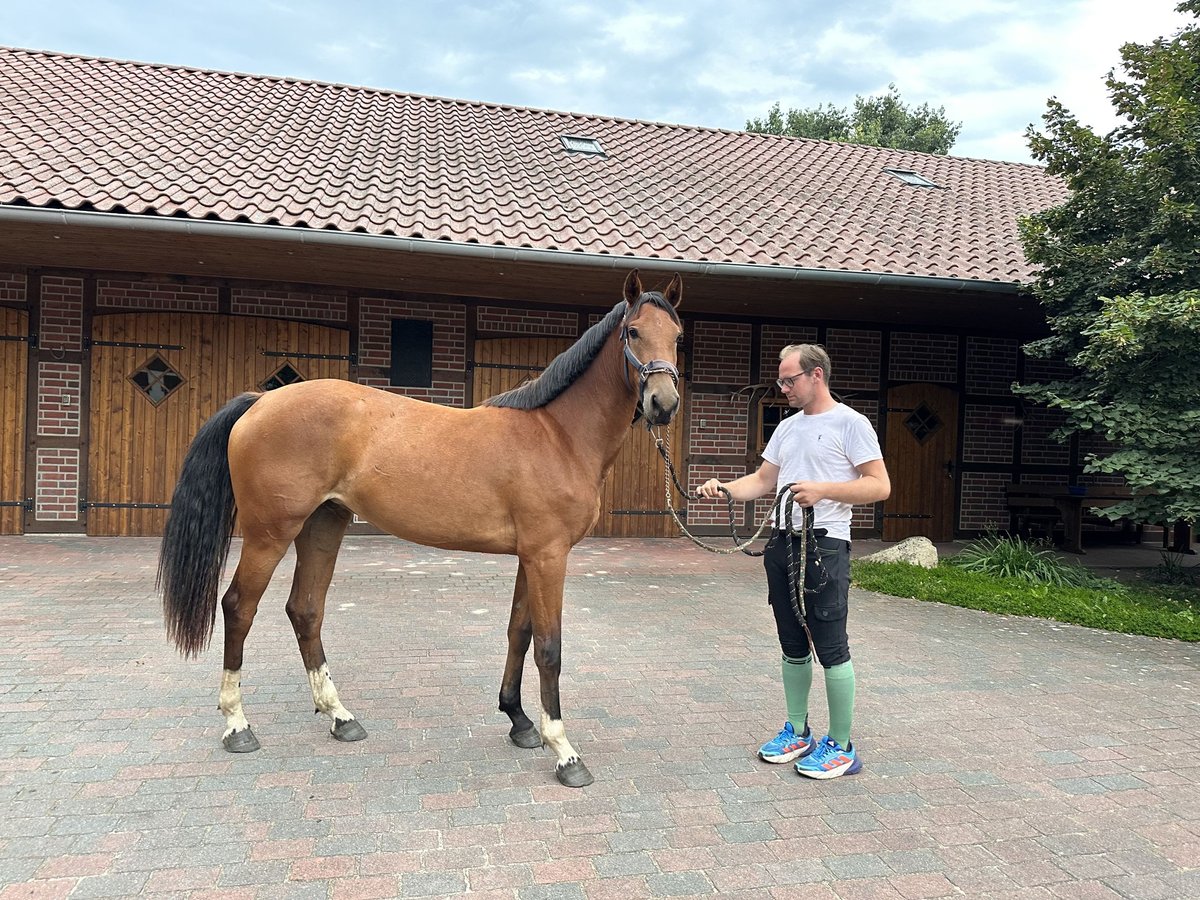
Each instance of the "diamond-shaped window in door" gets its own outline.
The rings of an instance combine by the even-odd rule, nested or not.
[[[185,383],[185,378],[159,355],[155,354],[137,370],[127,377],[154,406],[158,405]]]
[[[281,387],[288,384],[304,381],[304,377],[288,363],[284,363],[278,370],[263,382],[260,386],[262,390],[267,391]]]
[[[922,402],[904,421],[905,426],[910,430],[919,443],[923,443],[943,427],[943,423],[936,413]]]

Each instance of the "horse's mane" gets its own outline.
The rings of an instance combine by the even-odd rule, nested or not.
[[[587,330],[573,345],[553,359],[537,377],[513,389],[488,398],[482,405],[527,410],[541,408],[556,398],[572,384],[589,366],[623,318],[627,304],[623,299],[601,320]],[[629,319],[634,318],[641,307],[648,302],[668,312],[676,323],[680,321],[676,312],[659,291],[642,293],[629,312]]]

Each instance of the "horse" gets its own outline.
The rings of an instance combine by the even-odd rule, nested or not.
[[[499,693],[499,709],[511,719],[510,740],[521,748],[550,747],[556,755],[555,775],[562,784],[580,788],[595,780],[566,736],[560,702],[562,601],[568,554],[599,518],[602,485],[632,424],[666,425],[679,410],[677,352],[683,333],[677,309],[682,298],[682,278],[675,273],[663,291],[645,291],[636,269],[625,279],[622,300],[533,380],[470,409],[444,407],[339,379],[312,380],[235,397],[201,426],[184,459],[162,540],[158,571],[167,634],[185,658],[195,657],[212,642],[218,593],[236,524],[243,532],[240,559],[220,603],[224,622],[224,654],[218,706],[226,721],[221,745],[230,753],[253,752],[261,747],[245,715],[242,698],[243,647],[262,596],[288,547],[295,544],[296,563],[286,610],[296,636],[316,710],[330,717],[330,733],[341,742],[362,740],[367,731],[339,699],[320,638],[326,598],[343,538],[354,514],[404,540],[449,550],[516,555],[518,565],[507,632],[507,655]],[[540,729],[524,713],[521,697],[522,669],[531,641],[540,682]]]

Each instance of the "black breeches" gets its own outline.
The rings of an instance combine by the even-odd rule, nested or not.
[[[804,594],[806,622],[811,633],[817,659],[825,669],[848,661],[850,657],[847,628],[850,543],[843,540],[819,536],[816,540],[818,552],[809,554],[805,583],[811,589],[820,583],[822,566],[829,577],[820,592]],[[768,584],[768,600],[774,614],[783,655],[793,659],[801,659],[809,654],[809,640],[802,625],[797,619],[790,599],[787,543],[791,539],[793,559],[799,564],[801,547],[799,539],[777,534],[763,554]]]

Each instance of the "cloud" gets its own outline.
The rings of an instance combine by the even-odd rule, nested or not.
[[[824,0],[739,0],[566,0],[405,0],[403,4],[342,0],[336,6],[320,0],[215,0],[162,3],[155,0],[64,0],[52,4],[16,0],[5,5],[6,42],[19,46],[364,85],[404,92],[736,130],[778,101],[786,108],[852,104],[855,95],[881,94],[894,81],[906,103],[944,106],[948,117],[964,124],[954,153],[1020,161],[1029,160],[1023,130],[1040,119],[1049,96],[1056,96],[1083,121],[1103,131],[1115,124],[1102,79],[1118,63],[1120,44],[1169,34],[1188,20],[1173,11],[1176,0],[1061,0],[1055,4],[1010,0],[858,0],[840,5]]]

